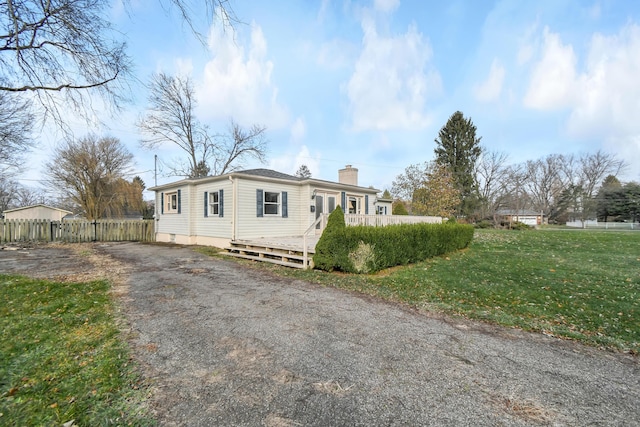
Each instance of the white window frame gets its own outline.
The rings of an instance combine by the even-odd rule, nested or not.
[[[347,195],[347,212],[344,213],[353,214],[360,214],[361,210],[361,197],[355,196],[351,196]],[[354,211],[355,212],[351,212],[351,202],[355,202]]]
[[[174,191],[172,192],[164,193],[165,202],[164,211],[165,214],[178,214],[178,191]]]
[[[209,217],[210,216],[219,216],[219,191],[208,192],[209,211],[208,212]]]
[[[337,205],[338,197],[337,195],[327,195],[326,198],[327,207],[326,212],[330,214],[334,211]]]
[[[282,197],[281,192],[274,192],[265,190],[263,198],[263,216],[279,216],[281,212],[281,207]],[[268,213],[267,206],[271,207],[276,206],[276,213]],[[271,201],[267,201],[269,195],[276,195],[276,202]]]

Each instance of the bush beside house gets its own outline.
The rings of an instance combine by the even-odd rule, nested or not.
[[[412,263],[467,247],[473,238],[474,226],[463,224],[413,224],[393,225],[385,227],[369,227],[365,226],[349,227],[344,226],[344,214],[337,209],[330,216],[325,230],[316,247],[314,258],[315,267],[328,271],[339,271],[355,273],[368,273],[399,265]]]

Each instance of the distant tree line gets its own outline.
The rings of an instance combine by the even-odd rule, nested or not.
[[[435,141],[434,160],[420,164],[409,165],[393,182],[391,192],[394,198],[394,212],[401,212],[406,208],[409,214],[452,216],[471,222],[486,219],[497,220],[501,210],[541,212],[550,222],[564,223],[569,220],[583,221],[596,218],[605,221],[637,221],[640,209],[639,184],[634,182],[623,184],[616,178],[626,166],[624,161],[602,151],[577,155],[551,154],[536,160],[531,160],[518,164],[509,164],[507,153],[488,150],[480,145],[481,138],[476,136],[476,126],[459,111],[452,115],[440,131]]]

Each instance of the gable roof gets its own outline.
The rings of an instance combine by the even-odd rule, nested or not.
[[[321,180],[312,178],[302,178],[269,169],[259,168],[231,172],[223,175],[211,176],[199,178],[188,178],[170,183],[160,185],[148,188],[151,191],[159,191],[167,189],[175,188],[181,185],[197,184],[209,182],[236,176],[243,176],[261,178],[268,180],[277,180],[288,181],[300,184],[304,182],[325,186],[330,186],[334,188],[357,189],[364,192],[373,194],[381,191],[374,188],[341,183],[332,181]]]
[[[64,209],[53,207],[47,205],[41,204],[35,204],[37,205],[33,205],[22,207],[16,208],[3,211],[3,213],[17,212],[18,211],[24,210],[41,207],[66,213],[68,214],[72,214],[72,212]]]
[[[272,178],[295,181],[300,181],[304,179],[302,178],[290,175],[273,170],[261,168],[256,169],[252,169],[240,171],[234,173],[241,174]]]
[[[496,211],[496,214],[501,215],[510,215],[529,216],[533,216],[540,215],[540,211],[535,211],[528,209],[512,210],[514,209],[504,209]]]

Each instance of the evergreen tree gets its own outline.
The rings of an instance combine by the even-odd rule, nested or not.
[[[301,164],[295,174],[296,177],[303,178],[311,178],[312,174],[309,168],[305,164]]]
[[[481,137],[476,137],[476,127],[470,118],[465,118],[462,112],[456,111],[441,129],[435,141],[437,145],[435,149],[436,163],[445,167],[452,173],[456,187],[460,193],[461,201],[457,209],[458,214],[465,215],[471,215],[479,203],[478,185],[475,176],[475,169],[476,163],[482,152],[480,144]]]
[[[408,212],[404,204],[401,200],[397,200],[393,202],[392,209],[392,214],[395,215],[408,215]]]

